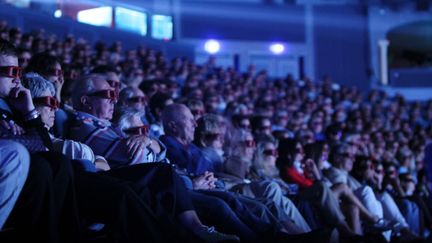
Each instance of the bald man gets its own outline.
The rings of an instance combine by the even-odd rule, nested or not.
[[[181,168],[185,168],[190,173],[196,175],[201,175],[205,173],[205,171],[214,171],[214,165],[202,155],[200,149],[192,143],[194,136],[195,128],[198,126],[189,108],[181,104],[172,104],[165,108],[162,114],[162,120],[166,135],[161,138],[162,142],[169,146],[170,150],[167,153],[167,157]],[[191,156],[189,157],[182,156],[177,153],[181,153],[186,148]]]
[[[215,190],[215,183],[217,180],[213,175],[214,168],[212,162],[206,159],[199,148],[192,143],[194,136],[195,129],[197,126],[194,117],[189,108],[182,104],[173,104],[166,107],[162,113],[162,120],[165,131],[165,135],[159,139],[166,145],[166,157],[180,168],[187,171],[188,175],[182,176],[185,181],[189,179],[193,183],[188,183],[194,205],[199,209],[199,205],[211,205],[214,200],[222,200],[226,202],[241,220],[260,236],[265,238],[271,240],[283,230],[293,233],[297,233],[301,232],[295,224],[288,218],[276,218],[264,204],[249,198],[223,190]],[[274,207],[278,206],[270,202],[265,202]],[[212,207],[207,209],[211,211]],[[281,237],[286,239],[285,235]],[[313,237],[311,234],[307,237]]]

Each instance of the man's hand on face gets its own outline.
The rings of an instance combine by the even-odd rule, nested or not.
[[[18,86],[18,87],[13,88],[10,93],[8,99],[10,101],[10,105],[14,108],[20,112],[25,115],[26,114],[31,111],[35,109],[32,99],[30,91],[22,86]]]

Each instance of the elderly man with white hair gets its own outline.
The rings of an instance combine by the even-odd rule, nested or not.
[[[114,104],[117,100],[116,94],[103,75],[92,74],[77,81],[73,95],[74,108],[78,111],[71,127],[70,138],[86,144],[98,155],[104,156],[113,170],[116,170],[112,173],[106,172],[107,175],[120,175],[125,180],[140,186],[148,186],[155,200],[154,206],[157,210],[160,206],[174,219],[200,239],[212,242],[227,240],[239,240],[235,235],[228,235],[217,232],[214,228],[202,224],[180,179],[170,165],[163,163],[147,163],[161,161],[164,157],[164,147],[160,142],[149,137],[145,134],[138,134],[128,137],[122,132],[111,124]]]
[[[112,118],[115,104],[118,98],[114,90],[107,82],[105,76],[95,74],[83,78],[76,83],[72,98],[74,107],[77,111],[74,123],[76,123],[71,125],[70,138],[84,143],[90,146],[96,154],[103,156],[108,159],[111,167],[115,168],[135,164],[160,161],[165,157],[165,149],[162,144],[156,140],[145,135],[134,136],[127,138],[120,133],[110,122]]]

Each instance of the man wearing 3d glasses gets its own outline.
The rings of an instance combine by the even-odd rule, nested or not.
[[[81,225],[80,216],[85,216],[86,220],[104,223],[109,230],[108,234],[120,242],[140,242],[144,240],[150,242],[175,242],[174,236],[162,232],[172,224],[157,217],[146,203],[141,200],[128,184],[101,175],[73,170],[71,161],[61,154],[55,152],[53,144],[42,118],[45,118],[38,112],[44,113],[49,119],[58,106],[57,99],[53,98],[54,93],[44,94],[33,101],[29,90],[21,86],[20,71],[15,47],[5,40],[0,39],[0,137],[20,142],[30,151],[30,166],[27,179],[15,205],[3,228],[13,228],[17,234],[11,236],[10,242],[28,241],[53,243],[62,242],[82,242]],[[105,96],[110,94],[93,93],[89,97]],[[43,112],[39,109],[49,109],[49,112]],[[39,111],[34,106],[38,104]],[[79,194],[77,198],[75,193]]]
[[[29,90],[21,86],[21,69],[18,65],[17,53],[15,47],[5,40],[0,39],[0,138],[16,141],[23,144],[30,153],[30,165],[27,179],[11,214],[5,224],[4,228],[12,227],[18,230],[17,237],[22,240],[29,238],[37,242],[57,242],[61,239],[79,237],[79,224],[76,214],[75,196],[73,188],[72,169],[69,163],[62,159],[61,154],[46,152],[53,147],[49,136],[33,103]]]
[[[122,167],[129,165],[147,162],[153,162],[158,161],[165,157],[165,149],[163,145],[156,140],[145,135],[138,135],[127,138],[118,130],[112,125],[110,121],[113,115],[114,105],[117,100],[117,96],[115,91],[106,80],[103,75],[93,74],[77,81],[73,95],[74,108],[78,111],[71,127],[70,138],[74,140],[83,142],[91,147],[95,153],[103,156],[108,159],[112,168]]]

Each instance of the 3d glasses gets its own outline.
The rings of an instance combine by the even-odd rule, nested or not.
[[[22,75],[22,68],[17,66],[2,66],[4,67],[0,67],[0,76],[4,77],[15,78],[20,78]]]
[[[89,94],[88,95],[88,96],[92,96],[101,98],[113,100],[117,100],[118,98],[116,93],[115,90],[102,90]]]
[[[50,96],[44,96],[46,97],[42,97],[34,98],[33,101],[35,105],[39,105],[46,106],[50,107],[54,109],[58,109],[60,105],[59,101],[54,97]]]
[[[149,126],[147,125],[143,125],[145,126],[134,127],[127,129],[123,130],[126,134],[131,135],[147,135],[149,131]]]
[[[128,101],[132,103],[145,103],[146,101],[146,97],[142,96],[136,96],[138,97],[134,97],[128,98]]]
[[[58,77],[63,77],[64,75],[64,71],[61,69],[51,69],[49,73],[51,75]]]

